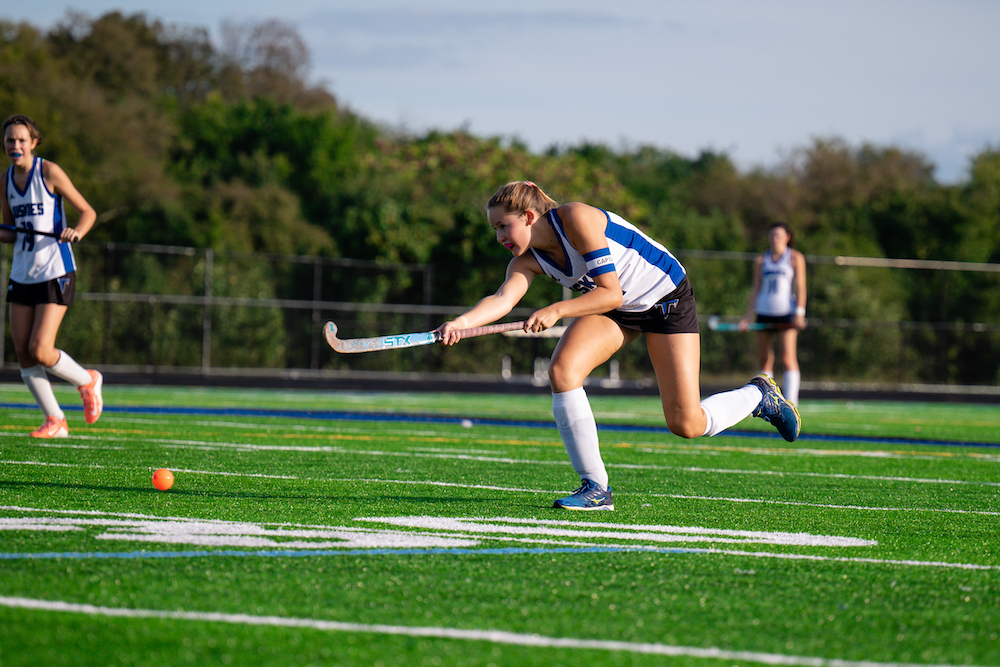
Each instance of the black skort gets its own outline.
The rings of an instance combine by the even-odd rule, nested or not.
[[[647,333],[672,334],[700,332],[693,288],[686,277],[678,287],[650,309],[642,312],[624,312],[616,310],[604,314],[623,327]]]
[[[44,282],[31,284],[22,284],[10,280],[7,292],[7,302],[33,306],[50,303],[69,306],[75,302],[75,272],[71,272],[59,278]]]

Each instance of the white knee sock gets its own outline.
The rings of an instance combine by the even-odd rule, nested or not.
[[[66,418],[57,401],[43,366],[38,364],[31,367],[21,369],[21,377],[46,417],[52,416],[61,419]]]
[[[784,372],[783,394],[786,399],[797,406],[798,402],[801,377],[800,371],[796,370],[789,370]]]
[[[589,479],[607,490],[609,478],[601,456],[596,424],[585,390],[581,387],[567,392],[553,393],[553,413],[557,426],[574,469],[580,477]]]
[[[92,380],[90,374],[77,362],[64,351],[58,350],[60,356],[56,363],[52,366],[47,368],[48,372],[78,387],[89,384]]]
[[[702,436],[713,436],[738,423],[748,416],[760,402],[763,396],[761,390],[752,385],[747,385],[742,388],[712,395],[702,401],[701,406],[707,418],[706,432]]]

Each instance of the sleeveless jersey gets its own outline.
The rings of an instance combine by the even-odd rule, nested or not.
[[[786,316],[792,314],[796,307],[796,300],[793,289],[795,270],[791,261],[792,249],[787,247],[785,252],[779,257],[777,261],[773,260],[770,251],[764,253],[761,271],[761,281],[756,303],[757,314],[768,316]]]
[[[6,194],[16,227],[56,233],[60,233],[65,227],[65,215],[63,198],[50,192],[43,178],[42,158],[35,157],[24,190],[19,189],[15,183],[13,165],[8,169]],[[60,243],[58,239],[44,236],[18,233],[15,243],[10,279],[21,284],[37,284],[58,278],[76,270],[75,262],[70,243]]]
[[[676,289],[686,276],[686,270],[668,250],[618,215],[608,211],[603,211],[607,219],[605,234],[611,259],[623,291],[623,304],[617,310],[625,312],[642,312],[651,308]],[[552,209],[546,215],[569,262],[570,267],[563,267],[546,253],[532,248],[532,252],[544,272],[559,283],[577,292],[585,293],[597,288],[592,276],[612,270],[607,263],[608,252],[597,251],[585,257],[570,244],[556,210]],[[588,271],[588,259],[592,268]]]

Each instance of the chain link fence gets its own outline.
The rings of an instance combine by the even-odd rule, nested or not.
[[[322,327],[327,320],[337,321],[341,337],[352,338],[430,330],[472,304],[448,306],[433,303],[436,290],[434,265],[388,263],[324,257],[216,252],[206,249],[151,245],[107,243],[78,245],[77,301],[66,317],[57,343],[83,363],[111,372],[196,379],[217,376],[307,378],[474,378],[544,385],[544,365],[558,341],[490,336],[466,341],[450,349],[431,346],[384,353],[337,355],[323,342]],[[900,272],[975,275],[980,279],[1000,281],[1000,265],[840,257],[808,256],[810,326],[798,336],[804,392],[825,386],[920,387],[931,385],[950,391],[995,394],[1000,378],[1000,322],[915,322],[898,319],[899,311],[866,313],[857,292],[867,285],[885,283]],[[692,277],[703,322],[712,314],[733,321],[745,310],[755,254],[693,251],[676,252]],[[757,371],[752,334],[717,332],[702,326],[703,384],[736,385]],[[656,387],[642,341],[628,347],[593,375],[604,386]],[[2,360],[8,375],[18,368],[8,328],[3,320]],[[0,253],[0,270],[5,287],[9,272],[10,248]],[[838,294],[849,289],[854,293],[854,305],[848,308]],[[524,319],[531,311],[522,307],[511,313],[511,319]]]

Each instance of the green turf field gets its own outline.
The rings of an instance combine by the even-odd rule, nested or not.
[[[883,665],[1000,665],[1000,407],[955,404],[804,402],[802,438],[787,444],[760,420],[748,420],[715,439],[682,440],[663,431],[658,398],[593,397],[617,511],[568,514],[550,506],[578,486],[542,396],[347,393],[106,386],[106,413],[95,426],[84,425],[75,390],[58,386],[72,436],[55,442],[28,439],[42,419],[21,385],[0,385],[0,667],[27,665],[640,665],[876,667]],[[149,477],[161,466],[175,471],[175,485],[164,493],[153,488]]]

